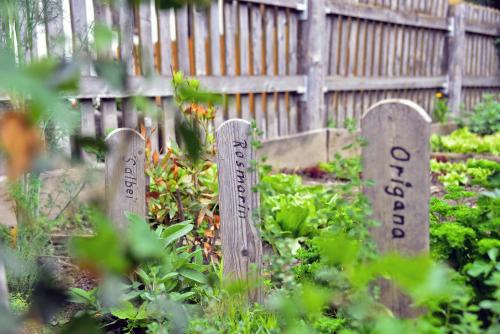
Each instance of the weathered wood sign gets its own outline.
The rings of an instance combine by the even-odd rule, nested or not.
[[[251,171],[251,161],[255,159],[255,153],[251,144],[250,123],[240,119],[225,121],[216,132],[217,154],[221,225],[222,248],[224,263],[224,276],[234,279],[247,280],[252,287],[249,291],[250,300],[262,302],[262,293],[260,288],[254,286],[254,282],[249,281],[260,276],[262,264],[262,245],[258,231],[255,225],[255,217],[258,213],[259,203],[259,195],[253,189],[257,182],[257,171]]]
[[[146,182],[145,173],[145,139],[136,131],[132,129],[116,129],[107,136],[106,141],[108,148],[108,152],[105,158],[105,181],[106,195],[107,215],[120,229],[127,225],[127,220],[124,214],[127,212],[135,213],[141,217],[146,217],[146,209],[145,186]]]
[[[0,260],[0,308],[7,309],[9,308],[9,300],[7,283],[5,267],[1,259]]]
[[[366,112],[361,121],[362,135],[368,142],[362,153],[364,169],[362,178],[375,181],[374,187],[366,187],[364,191],[373,206],[373,218],[381,223],[380,227],[373,228],[372,233],[381,254],[395,252],[405,255],[415,255],[429,251],[429,210],[430,188],[430,143],[431,119],[419,105],[407,100],[385,100],[375,105]],[[398,316],[407,317],[415,315],[419,312],[411,308],[409,298],[400,293],[390,282],[382,281],[381,301]]]

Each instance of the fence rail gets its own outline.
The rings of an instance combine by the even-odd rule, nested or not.
[[[56,6],[45,12],[47,16],[43,31],[35,37],[45,40],[48,54],[67,58],[89,52],[95,22],[113,28],[119,33],[119,38],[107,49],[91,56],[98,59],[119,58],[126,64],[126,73],[130,78],[127,90],[116,90],[95,76],[95,70],[88,65],[82,67],[81,91],[73,97],[79,100],[82,113],[81,133],[96,136],[100,120],[102,129],[110,130],[120,126],[136,127],[144,120],[128,98],[136,94],[152,97],[164,111],[162,118],[151,123],[160,130],[153,133],[152,145],[159,148],[174,132],[172,89],[170,84],[171,68],[198,77],[206,88],[226,95],[229,105],[217,115],[214,126],[230,118],[255,119],[267,138],[274,138],[323,127],[332,121],[341,128],[347,118],[360,119],[362,111],[373,101],[385,98],[410,98],[429,111],[433,110],[435,91],[448,91],[452,110],[457,113],[462,103],[469,111],[485,92],[500,93],[500,67],[494,41],[500,33],[500,11],[468,4],[449,7],[448,0],[355,0],[213,0],[208,7],[189,6],[179,9],[166,10],[156,9],[153,2],[130,7],[123,1],[120,6],[110,5],[97,0],[69,0],[69,6],[63,5],[66,0],[55,0]],[[44,52],[28,47],[25,54],[33,57]],[[57,40],[64,32],[70,35],[62,45]]]

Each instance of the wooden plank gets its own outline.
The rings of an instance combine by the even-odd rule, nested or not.
[[[399,75],[405,76],[410,76],[411,56],[412,56],[411,51],[412,46],[415,42],[415,40],[411,38],[411,32],[410,27],[403,27],[402,32],[403,37],[402,44],[403,46],[401,62],[401,69],[397,72],[395,72],[397,77]]]
[[[101,98],[100,104],[101,118],[101,129],[103,134],[106,135],[118,127],[117,109],[115,100],[111,98]]]
[[[173,65],[172,42],[171,35],[172,33],[171,28],[171,19],[173,12],[173,10],[158,9],[157,12],[158,35],[158,39],[160,44],[160,73],[163,75],[170,75],[172,71]]]
[[[228,76],[234,76],[237,74],[236,51],[236,38],[238,17],[237,16],[237,8],[238,4],[236,0],[231,2],[224,2],[224,20],[225,26],[224,30],[225,46],[225,52],[226,74]],[[228,96],[228,119],[237,118],[237,106],[234,97]]]
[[[317,129],[324,126],[322,118],[325,106],[324,99],[324,87],[325,65],[323,57],[323,50],[324,28],[326,19],[325,10],[325,0],[308,1],[307,21],[302,22],[300,35],[303,45],[300,46],[300,50],[299,63],[301,67],[301,72],[308,75],[307,88],[304,101],[301,101],[300,107],[301,113],[301,122],[300,120],[301,131]]]
[[[101,120],[101,128],[104,135],[118,127],[118,122],[117,109],[115,100],[108,98],[102,98],[100,102]],[[94,13],[94,17],[96,24],[100,24],[110,29],[112,28],[112,18],[110,4],[106,4],[99,0],[93,0]],[[110,44],[106,49],[100,50],[97,55],[98,61],[107,61],[114,58],[114,53]],[[90,99],[99,97],[99,94],[91,94],[93,95],[81,96],[77,97]],[[95,78],[95,80],[100,80],[99,78]]]
[[[378,103],[365,114],[362,120],[362,135],[369,144],[363,148],[362,156],[364,168],[363,175],[364,180],[373,180],[376,186],[364,188],[364,192],[372,204],[373,210],[372,219],[379,221],[382,225],[371,230],[379,251],[383,254],[394,252],[409,256],[414,256],[429,252],[429,224],[430,172],[429,168],[431,119],[421,107],[408,100],[389,100]],[[381,300],[397,317],[411,317],[421,313],[411,307],[411,299],[403,294],[390,281],[381,281]]]
[[[383,23],[376,23],[375,26],[374,36],[374,40],[373,42],[374,46],[373,50],[374,54],[372,63],[371,72],[371,76],[372,76],[376,77],[380,75],[381,61],[381,50],[383,46],[384,30]]]
[[[448,82],[448,104],[450,112],[455,116],[459,115],[460,111],[463,69],[463,65],[465,42],[465,7],[463,4],[459,4],[452,7],[450,11],[450,17],[453,18],[453,36],[448,37],[448,53],[447,64],[449,81]]]
[[[177,46],[178,56],[179,70],[186,74],[190,74],[189,40],[188,31],[189,33],[188,18],[188,6],[182,6],[184,7],[175,10],[176,16],[176,20]]]
[[[245,76],[250,75],[250,35],[249,28],[250,30],[249,17],[249,9],[247,4],[240,3],[239,8],[239,44],[240,66],[240,74]],[[241,110],[241,118],[251,121],[252,117],[250,107],[250,97],[245,94],[240,96]]]
[[[362,76],[372,76],[372,70],[374,66],[374,47],[375,37],[374,39],[376,27],[375,23],[371,22],[366,22],[367,26],[366,27],[366,36],[365,49],[366,57],[363,61],[363,67]]]
[[[347,76],[352,77],[357,75],[356,70],[356,63],[357,57],[356,57],[358,42],[358,31],[359,23],[357,19],[351,19],[350,24],[350,29],[348,49],[349,51],[347,58]]]
[[[338,75],[338,67],[340,52],[340,27],[341,23],[340,18],[336,16],[333,16],[328,19],[333,20],[332,25],[332,33],[330,53],[329,58],[330,56],[330,64],[328,72],[328,75]]]
[[[405,48],[404,42],[405,28],[401,26],[393,26],[394,34],[394,47],[395,53],[394,51],[393,57],[389,56],[389,68],[388,75],[392,77],[393,76],[402,76],[404,75],[402,70],[405,64],[404,60],[406,60],[404,52]],[[391,33],[391,45],[392,43],[392,35]]]
[[[90,30],[87,21],[87,14],[86,9],[85,2],[78,0],[70,0],[70,8],[72,36],[73,50],[73,57],[89,57],[89,45],[88,41],[89,35]],[[89,62],[82,62],[81,67],[81,75],[90,75],[91,66]]]
[[[431,51],[432,51],[430,43],[431,43],[433,38],[432,33],[425,30],[421,30],[421,42],[422,48],[419,55],[419,63],[420,71],[417,72],[417,76],[430,76],[433,74],[432,70],[435,59],[429,59],[431,55]]]
[[[112,29],[112,19],[111,10],[110,6],[104,3],[100,0],[93,0],[94,18],[95,24],[99,24],[104,26],[109,29]],[[97,56],[98,60],[113,59],[114,55],[111,45],[104,50],[99,50]]]
[[[70,2],[71,26],[73,34],[73,47],[74,57],[80,57],[84,58],[89,56],[89,47],[88,43],[89,27],[87,21],[87,16],[85,3],[80,0],[71,0]],[[87,99],[79,101],[80,117],[80,136],[87,137],[95,138],[96,135],[95,112],[92,99]],[[91,74],[91,64],[85,61],[81,63],[81,75],[86,76]],[[81,152],[81,157],[87,161],[92,158],[84,152]]]
[[[138,132],[132,129],[116,129],[107,136],[106,140],[109,150],[105,158],[105,180],[107,215],[119,229],[124,229],[128,222],[124,214],[127,212],[136,214],[140,217],[146,219],[146,200],[145,195],[146,183],[146,179],[144,171],[145,165],[145,140]]]
[[[260,220],[253,217],[259,214],[259,194],[253,190],[258,181],[257,171],[250,169],[255,158],[255,151],[251,145],[252,139],[250,135],[250,123],[243,120],[229,120],[221,125],[216,131],[217,153],[221,224],[222,247],[224,266],[224,275],[229,278],[246,281],[249,288],[249,299],[258,302],[262,302],[263,296],[260,284],[255,284],[260,277],[262,265],[262,244],[256,225]]]
[[[53,1],[44,0],[43,2],[45,25],[46,38],[47,54],[54,57],[61,58],[65,56],[65,43],[64,36],[63,17],[63,13],[62,0],[51,0]]]
[[[412,76],[416,75],[415,70],[416,72],[416,67],[415,58],[418,51],[422,47],[418,44],[419,40],[416,31],[416,29],[412,28],[410,28],[409,32],[410,33],[406,35],[407,40],[408,38],[408,43],[404,44],[408,46],[408,55],[407,53],[408,60],[407,71],[407,75]],[[418,50],[417,47],[421,47]]]
[[[345,102],[346,97],[346,93],[342,92],[339,92],[339,100],[337,110],[337,115],[336,119],[337,127],[342,128],[344,127],[346,117]]]
[[[364,76],[364,64],[367,59],[369,55],[366,48],[367,30],[367,22],[362,19],[359,23],[358,35],[357,39],[358,39],[356,55],[356,76]]]
[[[194,38],[195,57],[196,71],[196,75],[207,75],[207,56],[206,43],[208,36],[208,21],[206,8],[199,6],[195,6],[193,12]]]
[[[269,76],[275,75],[274,60],[275,47],[274,40],[275,19],[274,10],[270,8],[266,8],[264,14],[265,45],[265,73]],[[274,93],[272,94],[267,94],[266,97],[267,134],[267,138],[274,138],[278,136],[278,121],[276,113],[277,109]]]
[[[9,294],[9,290],[7,286],[7,274],[5,270],[5,267],[3,263],[4,260],[0,257],[0,307],[3,311],[4,312],[10,309]]]
[[[263,30],[263,24],[261,8],[255,5],[250,8],[250,23],[252,31],[251,39],[252,49],[253,75],[261,75],[265,74],[264,71],[263,46],[264,37]],[[254,94],[254,115],[257,128],[264,132],[264,138],[266,135],[266,120],[263,102],[265,97],[261,94]]]
[[[160,72],[163,76],[167,76],[171,75],[173,68],[173,61],[171,32],[171,19],[174,14],[174,10],[165,10],[157,9],[158,37],[160,45]],[[162,114],[161,119],[162,125],[162,141],[164,145],[163,150],[173,141],[175,141],[175,106],[172,98],[162,98],[161,101]]]
[[[265,76],[215,77],[209,76],[199,78],[202,86],[209,88],[212,92],[224,94],[233,94],[242,93],[246,94],[255,93],[284,92],[294,92],[299,93],[305,91],[305,77],[300,75],[291,75],[289,76]],[[76,94],[68,95],[68,97],[79,99],[84,99],[101,98],[106,99],[130,97],[139,95],[148,97],[163,96],[161,97],[173,96],[173,90],[171,86],[172,77],[168,76],[155,76],[151,78],[130,77],[128,90],[124,91],[117,89],[104,80],[97,77],[82,77],[80,83],[80,91]],[[0,101],[9,101],[8,95],[0,92]]]
[[[387,23],[431,29],[440,30],[447,30],[447,20],[420,14],[400,12],[396,12],[393,10],[359,4],[352,4],[336,1],[338,0],[326,0],[326,13],[340,15],[348,17],[364,19]]]
[[[287,57],[286,42],[287,44],[286,35],[286,30],[287,20],[286,13],[283,9],[279,9],[277,13],[277,46],[278,50],[277,54],[278,66],[278,75],[282,76],[287,74]],[[279,132],[280,136],[287,135],[288,133],[288,113],[286,105],[285,94],[278,94],[278,118]]]
[[[120,58],[125,67],[127,75],[131,76],[135,74],[134,67],[134,41],[133,43],[134,35],[134,30],[133,11],[131,6],[126,2],[120,4],[116,8],[119,18],[119,33],[120,41],[119,46],[120,54]],[[123,126],[135,129],[138,127],[138,114],[134,102],[130,99],[123,99],[122,103],[123,113]]]
[[[289,24],[289,54],[288,75],[292,75],[294,76],[298,74],[298,57],[297,59],[299,38],[298,35],[298,28],[299,26],[297,13],[290,11],[288,16]],[[298,132],[299,125],[298,110],[298,96],[289,92],[289,133],[294,134]],[[333,44],[335,49],[337,46],[337,44]]]
[[[383,23],[385,22],[380,22],[380,38],[379,47],[380,49],[378,53],[379,61],[376,70],[376,76],[387,76],[387,68],[389,48],[389,44],[390,34],[392,29],[389,24]],[[384,7],[387,0],[375,0],[375,4],[379,7]]]
[[[391,24],[387,24],[385,27],[385,41],[384,48],[382,52],[382,73],[381,71],[382,76],[392,76],[395,74],[393,73],[394,67],[396,50],[397,34],[396,36],[397,31],[397,27]]]
[[[0,309],[2,309],[4,313],[5,312],[10,309],[9,295],[8,288],[6,271],[3,263],[3,259],[1,257],[0,259]]]
[[[465,30],[467,33],[480,34],[480,35],[496,37],[500,35],[500,28],[498,24],[482,23],[468,23],[466,24],[465,25]]]
[[[79,102],[80,118],[80,136],[92,138],[96,138],[96,131],[95,110],[92,99],[83,99],[78,101]],[[87,161],[94,161],[96,157],[92,155],[85,152],[80,152],[81,158]]]
[[[405,89],[413,89],[436,88],[442,87],[446,80],[446,76],[436,77],[407,77],[373,78],[364,78],[360,77],[346,78],[335,76],[330,76],[325,79],[325,89],[328,91],[340,91],[363,90],[382,90]]]
[[[349,49],[348,51],[349,40],[350,22],[347,18],[339,17],[340,23],[340,27],[339,36],[340,40],[339,47],[339,61],[338,68],[337,72],[339,76],[347,76],[347,61],[348,55]]]
[[[242,0],[241,2],[253,3],[258,4],[263,4],[269,6],[273,6],[287,8],[291,8],[299,10],[305,10],[306,6],[306,4],[305,4],[307,0]]]
[[[141,72],[143,76],[149,76],[155,73],[154,64],[154,50],[152,38],[151,5],[151,0],[142,0],[139,6],[139,36],[141,55],[140,59],[141,67]],[[182,28],[187,29],[187,26]]]
[[[320,129],[297,134],[285,136],[278,138],[263,141],[262,146],[257,152],[258,159],[266,157],[266,163],[270,165],[277,170],[287,169],[292,170],[318,166],[320,163],[324,163],[328,161],[328,153],[327,149],[328,137],[328,129]],[[304,152],[307,152],[307,159],[304,159]]]
[[[222,1],[220,0],[218,1],[213,1],[210,6],[210,20],[209,24],[210,34],[210,45],[211,65],[210,67],[211,71],[211,75],[217,76],[222,74],[221,59],[221,40],[223,37],[223,31],[224,27],[221,23],[223,17],[222,12],[223,8]]]
[[[462,87],[500,87],[500,77],[498,76],[480,77],[482,76],[465,76],[462,80]]]

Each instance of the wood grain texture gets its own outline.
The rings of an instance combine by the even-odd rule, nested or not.
[[[359,18],[382,22],[416,27],[420,27],[437,30],[447,30],[447,23],[446,19],[437,18],[415,13],[411,13],[397,12],[393,9],[389,9],[359,4],[351,4],[334,0],[326,0],[326,6],[328,13],[346,16],[348,17]]]
[[[63,17],[63,11],[62,0],[58,0],[52,1],[44,0],[43,3],[46,35],[46,41],[47,51],[48,55],[56,57],[61,58],[65,56],[65,42],[64,38]]]
[[[250,9],[250,23],[252,31],[251,37],[252,63],[253,75],[260,75],[264,74],[263,42],[264,42],[263,23],[261,8],[257,5],[253,5]],[[254,115],[257,127],[264,132],[264,138],[266,135],[266,121],[264,103],[263,105],[264,98],[263,94],[254,94]]]
[[[275,42],[274,44],[275,19],[274,10],[270,8],[266,8],[264,14],[265,47],[265,74],[272,77],[276,72],[274,66]],[[267,125],[266,138],[273,138],[278,137],[278,129],[277,104],[274,94],[266,94],[266,123]]]
[[[462,89],[463,65],[465,54],[465,6],[462,4],[451,6],[449,15],[453,23],[453,35],[448,38],[448,56],[447,60],[448,78],[448,106],[451,113],[456,116],[460,114],[460,109]]]
[[[134,30],[133,13],[132,9],[128,3],[124,1],[125,2],[119,4],[119,8],[116,9],[119,17],[119,36],[120,42],[119,46],[120,54],[120,58],[125,67],[127,75],[131,76],[134,75],[134,58],[133,54],[134,42]],[[138,114],[133,101],[129,99],[124,99],[122,103],[123,113],[123,126],[135,129],[138,127]]]
[[[128,212],[134,213],[141,217],[146,218],[146,203],[145,192],[146,188],[145,165],[145,140],[138,132],[132,129],[116,129],[107,136],[106,141],[109,151],[106,155],[105,160],[105,180],[107,216],[114,222],[118,228],[124,228],[127,224],[127,220],[124,214]]]
[[[299,75],[292,75],[288,76],[239,76],[235,77],[219,76],[208,76],[199,78],[202,87],[208,87],[212,92],[229,94],[246,93],[279,92],[299,92],[304,90],[305,77]],[[129,85],[128,90],[117,89],[104,80],[96,77],[82,77],[80,84],[80,90],[75,97],[79,99],[96,97],[103,99],[128,97],[138,95],[149,97],[162,96],[164,97],[173,95],[173,89],[171,86],[171,76],[155,76],[150,78],[138,77],[129,77]],[[0,97],[1,100],[6,97]]]
[[[330,76],[325,79],[325,89],[328,91],[345,91],[368,90],[387,90],[408,89],[441,88],[446,81],[446,76],[424,77],[389,77],[379,78],[361,77],[345,78],[337,76]]]
[[[176,38],[177,44],[178,56],[179,70],[186,74],[190,74],[190,68],[189,45],[189,38],[188,31],[189,33],[188,18],[188,8],[185,6],[175,11],[176,15],[176,24],[177,40]]]
[[[195,6],[193,9],[194,40],[196,70],[195,74],[203,76],[207,75],[207,56],[206,43],[208,36],[208,17],[207,13],[206,8],[199,6]]]
[[[167,10],[161,9],[157,9],[158,36],[160,45],[160,71],[161,75],[166,75],[170,76],[172,74],[173,66],[173,60],[172,43],[171,34],[172,36],[171,17],[176,13],[171,9]],[[175,105],[172,98],[162,97],[161,102],[162,114],[160,118],[162,124],[161,128],[162,132],[162,136],[163,150],[165,150],[172,140],[175,140]]]
[[[260,287],[253,288],[256,278],[260,278],[262,263],[262,245],[256,225],[259,209],[259,194],[253,190],[257,183],[257,171],[250,171],[251,161],[255,159],[255,153],[251,143],[252,139],[249,133],[251,127],[249,122],[237,119],[224,122],[216,131],[217,153],[220,209],[222,248],[224,264],[224,275],[229,278],[247,281],[249,286],[249,299],[258,302],[262,302],[262,291]]]
[[[380,222],[381,226],[372,229],[372,234],[381,254],[394,252],[412,256],[429,252],[429,225],[430,169],[429,165],[430,147],[431,119],[421,107],[408,100],[385,100],[375,105],[367,111],[363,117],[361,126],[363,138],[367,139],[368,145],[362,149],[363,167],[363,179],[375,181],[375,186],[363,189],[373,208],[372,218]],[[408,298],[400,294],[394,286],[385,281],[382,284],[381,301],[398,316],[405,317],[416,315],[417,311],[411,308]]]
[[[324,89],[325,63],[323,57],[323,49],[324,29],[326,20],[325,9],[325,0],[308,0],[308,15],[307,20],[301,24],[301,30],[300,34],[301,42],[299,49],[301,53],[299,56],[300,71],[308,75],[306,98],[307,102],[300,104],[301,115],[300,130],[305,131],[321,128],[326,125],[322,123],[322,117],[324,114]]]
[[[89,35],[90,30],[87,21],[87,14],[86,9],[85,2],[80,0],[70,0],[70,10],[71,18],[72,38],[74,57],[84,57],[89,55],[89,45],[88,41]],[[81,64],[81,75],[90,75],[90,63],[85,62]]]
[[[89,57],[89,45],[88,41],[90,29],[87,20],[87,15],[85,2],[78,0],[70,0],[70,6],[71,22],[73,46],[74,57]],[[80,135],[95,138],[96,134],[96,127],[93,103],[92,99],[84,99],[79,101],[80,117]],[[82,76],[87,76],[91,74],[91,63],[83,61],[81,65],[81,70],[80,72]],[[91,155],[89,155],[84,152],[79,152],[80,156],[87,161],[92,160]]]

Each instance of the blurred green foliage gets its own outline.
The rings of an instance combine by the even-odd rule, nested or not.
[[[500,188],[500,163],[494,161],[481,159],[469,159],[465,162],[440,162],[435,160],[431,160],[431,170],[445,186],[456,185],[478,185],[488,189]]]
[[[463,153],[465,154],[470,153],[490,153],[494,155],[500,154],[500,132],[497,132],[491,135],[480,136],[469,131],[469,128],[461,128],[446,136],[432,135],[431,140],[432,148],[434,152],[440,152]]]

